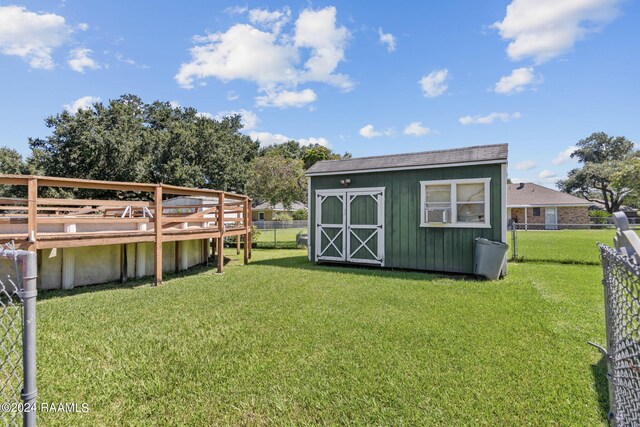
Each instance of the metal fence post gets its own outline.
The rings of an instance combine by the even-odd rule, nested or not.
[[[24,427],[35,427],[36,423],[36,398],[37,394],[36,381],[36,305],[37,289],[36,285],[37,279],[37,252],[28,252],[25,258],[23,268],[23,275],[21,297],[23,301],[23,361],[24,365],[23,370],[23,387],[21,395],[24,404],[23,423]]]
[[[513,223],[512,226],[512,260],[516,262],[518,255],[517,234],[517,228],[515,223]]]
[[[604,299],[606,334],[606,352],[603,353],[607,366],[608,393],[609,395],[609,411],[608,416],[611,426],[615,427],[616,424],[615,419],[616,410],[615,405],[615,390],[613,385],[614,377],[613,365],[611,355],[615,350],[615,342],[612,328],[614,319],[612,315],[611,283],[610,282],[610,264],[608,256],[602,256],[603,280],[602,280]]]

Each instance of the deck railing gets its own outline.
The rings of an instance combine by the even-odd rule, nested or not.
[[[87,180],[38,176],[0,174],[0,185],[27,186],[27,198],[0,198],[0,241],[14,240],[19,248],[30,250],[134,243],[153,242],[155,249],[155,283],[162,283],[162,242],[201,239],[206,241],[205,251],[209,254],[209,238],[214,240],[214,253],[222,254],[224,236],[244,236],[244,258],[246,263],[251,256],[251,200],[246,196],[224,191],[157,184]],[[144,193],[151,201],[44,198],[38,197],[38,190],[45,187],[122,191]],[[223,256],[217,256],[217,267],[219,272],[223,272]],[[170,200],[166,196],[182,196]]]

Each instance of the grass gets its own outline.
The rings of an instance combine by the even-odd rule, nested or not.
[[[209,270],[169,280],[156,289],[143,282],[40,293],[38,305],[38,385],[40,402],[87,402],[91,411],[85,414],[39,413],[41,425],[251,425],[368,424],[451,425],[606,425],[606,369],[597,351],[585,344],[589,340],[604,343],[604,326],[599,267],[543,264],[510,264],[508,278],[495,283],[409,272],[313,265],[301,250],[255,251],[253,263],[243,267],[234,255],[223,276]]]
[[[599,241],[613,247],[613,238],[615,234],[615,229],[597,230],[579,229],[581,230],[559,230],[549,231],[539,230],[531,231],[517,230],[517,237],[518,259],[522,261],[536,261],[600,265],[600,254],[596,245]],[[510,234],[508,243],[512,246],[512,238]]]
[[[253,242],[256,242],[258,248],[272,248],[276,247],[282,249],[293,249],[297,247],[297,234],[301,232],[307,233],[307,228],[291,228],[287,229],[282,229],[272,230],[274,229],[260,230],[260,235],[255,238]],[[276,235],[274,237],[274,230]]]

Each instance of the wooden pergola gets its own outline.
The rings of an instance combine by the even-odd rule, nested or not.
[[[217,253],[217,271],[223,273],[223,259],[224,237],[237,236],[237,248],[239,254],[241,237],[244,242],[244,263],[251,259],[251,199],[244,195],[215,190],[183,187],[161,184],[101,181],[41,176],[0,174],[0,185],[27,186],[27,198],[0,198],[0,242],[14,241],[19,248],[30,250],[94,246],[152,242],[154,246],[154,283],[162,284],[162,260],[163,242],[178,242],[187,240],[204,239],[203,250],[207,259],[210,254],[209,239],[214,239],[213,254]],[[153,193],[151,201],[42,198],[38,196],[38,189],[44,187],[68,188]],[[184,196],[187,201],[191,198],[200,202],[188,204],[163,204],[163,196]]]

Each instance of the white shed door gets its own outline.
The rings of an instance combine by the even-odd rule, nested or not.
[[[339,189],[333,190],[317,190],[316,195],[316,260],[344,261],[377,265],[384,265],[384,188],[369,188],[348,190]]]

